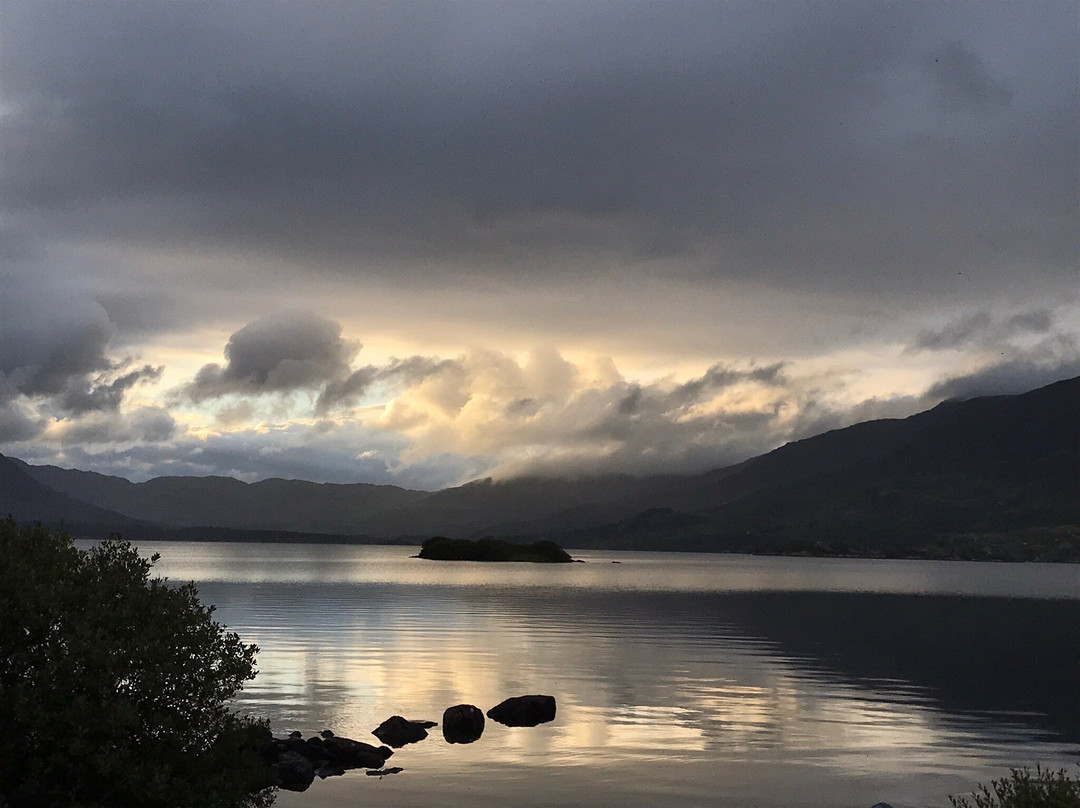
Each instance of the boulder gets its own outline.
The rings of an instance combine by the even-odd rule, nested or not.
[[[298,754],[310,760],[325,760],[331,758],[325,749],[321,739],[315,738],[308,740],[302,738],[294,735],[291,735],[282,742],[285,749]]]
[[[385,744],[396,749],[408,744],[417,742],[426,738],[428,727],[435,726],[435,722],[421,721],[410,721],[401,716],[395,715],[382,722],[372,733]]]
[[[279,787],[284,790],[300,792],[305,791],[314,780],[315,772],[310,760],[297,752],[286,750],[280,754],[276,765]]]
[[[509,698],[487,711],[487,716],[493,720],[507,726],[516,727],[531,727],[554,720],[556,713],[556,702],[554,697],[549,695],[527,695]]]
[[[482,712],[476,706],[463,704],[447,708],[444,712],[442,720],[442,728],[444,739],[450,744],[464,744],[471,743],[479,739],[483,733],[485,720]]]
[[[376,747],[366,743],[338,736],[331,736],[323,739],[322,746],[330,763],[345,768],[382,768],[386,759],[392,755],[393,751],[386,746]]]

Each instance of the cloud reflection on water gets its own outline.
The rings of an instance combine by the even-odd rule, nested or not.
[[[269,716],[277,730],[328,728],[360,739],[391,713],[439,721],[443,708],[465,701],[486,709],[510,694],[554,693],[560,706],[553,724],[514,730],[490,722],[481,741],[468,747],[448,746],[436,735],[394,756],[407,772],[377,787],[382,805],[416,804],[416,777],[446,796],[439,804],[486,804],[463,774],[502,782],[490,804],[613,804],[663,788],[668,805],[717,804],[740,790],[730,780],[761,781],[756,804],[783,805],[794,777],[821,780],[823,788],[856,795],[903,781],[918,802],[946,803],[945,797],[1021,762],[1069,762],[1062,742],[1020,716],[954,714],[942,710],[931,682],[845,674],[830,655],[838,641],[812,621],[815,597],[789,594],[798,585],[834,593],[872,588],[906,592],[930,582],[941,591],[1029,588],[1028,565],[955,565],[686,556],[620,556],[625,564],[593,563],[553,567],[424,563],[407,557],[410,549],[215,545],[144,547],[163,552],[158,571],[176,579],[196,578],[205,599],[218,605],[218,619],[261,647],[258,677],[242,695],[239,707]],[[309,795],[286,797],[281,805],[332,805],[335,799],[362,799],[371,777],[316,784]],[[1047,592],[1068,588],[1072,569],[1039,568]],[[770,618],[815,633],[803,638],[817,656],[773,629]],[[890,596],[868,603],[891,608],[908,601]],[[589,789],[571,772],[583,770],[593,778]],[[867,606],[866,596],[851,595],[852,609]]]

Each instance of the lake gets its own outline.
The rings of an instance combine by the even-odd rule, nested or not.
[[[369,732],[390,715],[439,721],[445,707],[468,702],[486,710],[507,696],[545,692],[557,697],[557,719],[535,728],[508,728],[489,720],[482,738],[472,745],[448,745],[437,727],[427,740],[399,749],[388,763],[405,771],[378,779],[357,771],[314,783],[305,794],[280,793],[282,808],[348,806],[872,806],[948,806],[948,799],[1019,765],[1075,766],[1080,756],[1080,565],[1039,565],[579,551],[583,564],[549,565],[434,562],[412,558],[416,547],[145,542],[139,550],[163,556],[154,570],[176,581],[194,580],[221,622],[260,647],[258,676],[237,699],[236,708],[270,718],[275,732],[323,730],[378,744]]]

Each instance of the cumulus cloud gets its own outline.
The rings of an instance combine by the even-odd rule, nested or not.
[[[115,328],[102,307],[70,295],[55,301],[33,300],[27,295],[12,295],[5,289],[7,302],[0,304],[0,377],[0,394],[36,397],[61,394],[72,385],[114,369],[114,364],[107,355],[107,348],[115,333]]]
[[[526,473],[581,473],[611,471],[642,473],[706,468],[738,460],[775,445],[788,394],[783,388],[782,362],[768,366],[715,365],[700,376],[682,383],[667,377],[647,383],[629,382],[608,368],[601,372],[569,362],[552,348],[540,348],[522,362],[499,352],[477,351],[445,364],[391,401],[376,423],[410,438],[402,456],[404,462],[437,453],[479,454],[493,458],[491,473],[503,476]]]
[[[318,315],[307,312],[292,312],[283,314],[266,316],[252,322],[233,333],[224,349],[226,365],[207,364],[200,369],[192,382],[185,386],[182,391],[194,403],[232,393],[250,395],[318,388],[349,375],[349,364],[360,348],[359,344],[342,338],[340,325]]]

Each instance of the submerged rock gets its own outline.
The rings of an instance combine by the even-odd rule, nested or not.
[[[403,771],[402,767],[391,767],[386,769],[372,770],[367,771],[365,775],[372,776],[378,776],[393,775]]]
[[[411,721],[395,714],[383,722],[372,733],[381,741],[391,747],[396,748],[425,739],[428,735],[427,729],[436,725],[435,722],[425,721]]]
[[[476,706],[464,704],[450,707],[445,710],[442,721],[442,728],[444,739],[450,744],[464,744],[471,743],[479,739],[483,733],[485,721],[483,713]]]
[[[487,717],[504,725],[514,727],[532,727],[554,720],[556,713],[556,702],[554,697],[549,695],[526,695],[509,698],[487,711]]]

